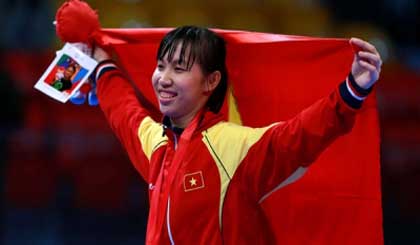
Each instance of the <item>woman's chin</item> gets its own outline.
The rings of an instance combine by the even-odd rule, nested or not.
[[[162,114],[171,118],[176,116],[176,110],[171,106],[167,106],[160,104],[160,110]]]

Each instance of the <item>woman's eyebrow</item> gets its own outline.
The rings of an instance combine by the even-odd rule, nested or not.
[[[171,62],[172,65],[187,65],[187,61],[186,63],[185,59],[173,59]]]

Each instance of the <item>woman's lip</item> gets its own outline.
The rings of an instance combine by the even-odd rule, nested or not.
[[[176,98],[177,94],[177,93],[170,91],[166,91],[160,90],[162,91],[158,91],[159,99],[160,104],[165,105],[169,104],[170,103]]]
[[[159,97],[167,99],[167,98],[171,98],[176,97],[177,93],[176,92],[161,90],[159,92]]]

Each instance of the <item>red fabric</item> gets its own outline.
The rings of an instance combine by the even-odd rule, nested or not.
[[[303,178],[296,183],[282,189],[267,199],[263,204],[269,215],[269,221],[276,232],[277,242],[284,244],[383,244],[379,159],[379,132],[375,96],[371,95],[365,102],[352,132],[341,138],[326,150]],[[240,114],[245,125],[254,126],[262,126],[291,117],[316,100],[324,96],[336,86],[338,82],[344,80],[350,69],[353,56],[352,49],[347,40],[311,38],[236,31],[215,30],[227,40],[227,66]],[[159,41],[169,29],[104,29],[96,41],[100,44],[112,49],[116,52],[121,66],[147,99],[156,104],[150,80],[155,64],[155,55]]]

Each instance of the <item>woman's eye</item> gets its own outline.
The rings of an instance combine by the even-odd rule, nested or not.
[[[163,70],[164,69],[164,65],[162,64],[158,64],[157,66],[158,70]]]
[[[178,72],[183,72],[186,70],[182,67],[175,67],[175,71]]]

